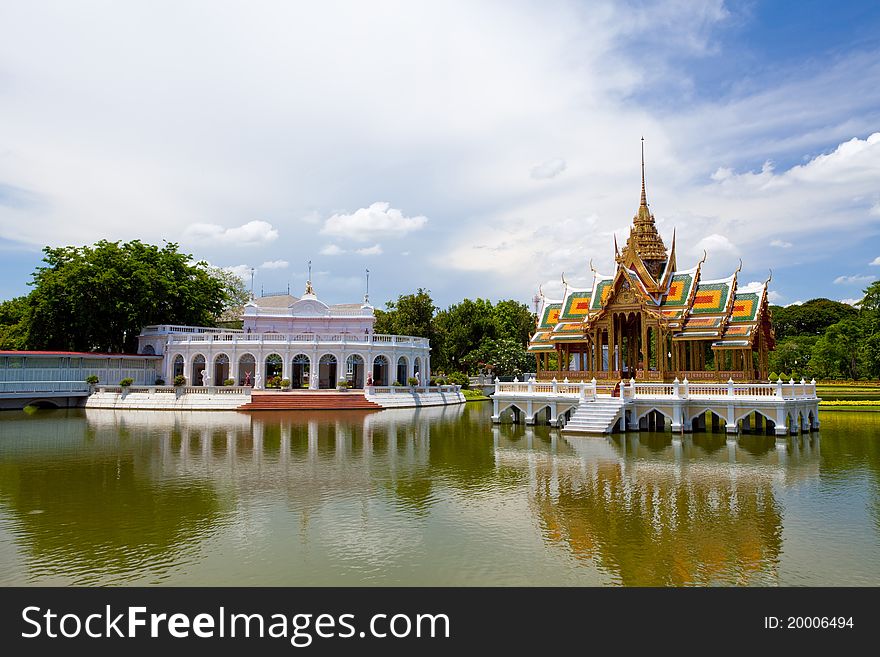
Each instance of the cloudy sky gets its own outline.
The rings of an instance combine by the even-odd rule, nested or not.
[[[728,276],[743,259],[742,281],[764,280],[772,267],[774,301],[790,303],[819,296],[854,300],[880,273],[880,8],[877,2],[646,1],[632,2],[417,2],[195,2],[59,2],[0,0],[0,300],[24,293],[44,245],[88,244],[100,239],[178,242],[193,257],[242,272],[259,290],[302,292],[309,259],[318,295],[334,303],[361,299],[366,267],[371,271],[371,299],[377,304],[424,286],[442,307],[464,297],[515,298],[528,303],[541,283],[549,296],[560,290],[562,272],[569,284],[590,284],[589,259],[602,272],[611,272],[614,234],[623,243],[639,201],[639,139],[645,136],[648,199],[667,245],[676,228],[680,269],[693,266],[706,248],[708,276]]]

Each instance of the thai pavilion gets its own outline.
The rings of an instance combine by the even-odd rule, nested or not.
[[[200,327],[161,325],[145,327],[139,336],[139,354],[163,355],[164,378],[169,381],[182,374],[190,385],[222,385],[230,378],[235,385],[249,385],[261,389],[274,377],[290,380],[292,388],[328,389],[336,387],[339,380],[344,379],[355,388],[362,388],[371,380],[375,386],[406,384],[411,376],[426,384],[430,381],[430,348],[428,338],[374,334],[375,312],[366,295],[362,303],[344,304],[327,304],[318,298],[309,279],[303,296],[298,298],[287,294],[274,294],[252,299],[244,308],[242,330]]]
[[[727,278],[706,280],[700,275],[706,256],[691,269],[677,269],[675,233],[668,251],[658,232],[646,199],[643,150],[641,201],[622,251],[614,240],[616,271],[608,276],[593,270],[593,284],[588,290],[565,286],[562,300],[542,298],[537,329],[527,349],[537,357],[539,379],[618,380],[670,381],[674,379],[734,381],[768,380],[768,354],[775,342],[767,296],[767,282],[740,287],[737,278],[742,265]],[[551,367],[554,354],[556,367]]]

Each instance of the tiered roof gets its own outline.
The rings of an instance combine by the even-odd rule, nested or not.
[[[674,233],[668,255],[647,204],[644,177],[644,153],[642,153],[642,191],[639,209],[634,217],[629,237],[622,251],[618,251],[615,238],[615,259],[618,267],[613,275],[604,275],[595,271],[591,289],[566,288],[562,301],[544,300],[537,330],[530,343],[529,351],[553,351],[555,342],[581,342],[596,321],[605,315],[608,305],[626,299],[658,316],[675,340],[713,340],[712,346],[716,348],[745,348],[752,345],[762,326],[772,349],[773,337],[768,319],[767,282],[738,289],[737,276],[739,269],[726,279],[701,280],[701,268],[706,256],[693,268],[676,271]]]

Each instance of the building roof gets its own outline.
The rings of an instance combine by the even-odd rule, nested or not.
[[[61,351],[26,350],[0,350],[0,356],[26,357],[27,356],[43,356],[60,357],[65,356],[100,358],[123,358],[146,359],[162,359],[164,356],[137,354],[109,353],[93,352]]]
[[[738,269],[725,279],[701,280],[701,268],[706,256],[692,268],[676,272],[675,253],[675,235],[668,255],[656,228],[653,215],[648,209],[645,190],[643,153],[642,160],[642,186],[640,203],[624,249],[618,252],[616,238],[614,244],[617,269],[613,275],[604,275],[594,271],[594,281],[591,290],[567,288],[562,302],[544,300],[536,333],[530,341],[529,351],[544,351],[554,343],[580,341],[589,335],[592,325],[604,316],[608,307],[621,305],[625,308],[640,306],[660,318],[675,340],[713,340],[712,347],[742,348],[753,344],[760,331],[764,331],[771,348],[774,342],[767,298],[767,282],[738,287],[737,280]]]

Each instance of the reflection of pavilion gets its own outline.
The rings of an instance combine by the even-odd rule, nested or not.
[[[655,436],[659,444],[632,434],[601,440],[578,437],[555,438],[549,446],[535,439],[535,430],[526,426],[523,437],[512,441],[507,437],[515,429],[494,427],[496,466],[528,471],[530,505],[547,543],[565,548],[576,560],[590,560],[613,575],[616,582],[627,585],[773,584],[777,581],[776,565],[781,551],[782,515],[774,493],[774,484],[818,476],[819,436],[807,437],[777,448],[773,438],[755,438],[762,443],[749,449],[708,436],[673,440],[666,436]]]

